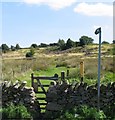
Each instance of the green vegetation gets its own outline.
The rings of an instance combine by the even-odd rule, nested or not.
[[[94,40],[90,37],[86,36],[80,36],[82,37],[78,40],[80,40],[80,44],[81,46],[85,45],[92,44]]]
[[[7,50],[9,51],[3,51],[2,67],[2,71],[3,81],[8,80],[14,82],[17,80],[22,81],[27,81],[27,86],[31,86],[31,73],[34,73],[35,76],[53,76],[56,72],[60,78],[61,74],[61,71],[65,71],[65,74],[69,69],[69,75],[66,79],[70,83],[74,84],[74,82],[80,82],[80,62],[84,60],[84,82],[85,82],[89,85],[91,85],[97,83],[97,71],[98,61],[97,63],[98,57],[98,45],[94,44],[92,44],[93,40],[92,38],[87,38],[90,40],[84,42],[80,39],[81,43],[81,47],[79,42],[74,42],[70,39],[68,39],[66,43],[65,41],[60,39],[57,43],[53,43],[48,45],[43,43],[44,44],[39,45],[35,44],[32,44],[30,48],[26,49],[22,49],[14,50],[17,48],[13,46],[10,52],[8,48]],[[52,113],[52,116],[56,117],[56,114],[59,119],[75,120],[73,119],[84,120],[89,118],[96,119],[94,120],[102,119],[110,117],[115,118],[114,113],[115,109],[111,106],[110,106],[102,111],[98,112],[95,108],[91,108],[87,106],[83,106],[79,107],[75,106],[76,107],[72,110],[65,110],[58,114],[59,113]],[[111,82],[115,82],[113,75],[114,76],[115,75],[113,65],[114,67],[113,61],[113,57],[114,49],[112,44],[103,44],[102,46],[101,71],[101,84],[107,84]],[[31,117],[24,107],[17,107],[13,105],[3,109],[3,116],[12,118],[16,116],[19,117],[24,118],[26,117],[31,118]],[[43,81],[43,84],[50,84],[50,81]],[[22,109],[21,110],[16,110],[18,109]],[[11,112],[14,110],[15,112]],[[20,112],[16,113],[16,111]],[[31,59],[27,59],[30,58],[31,56]],[[109,110],[110,112],[107,111]]]
[[[35,51],[33,47],[31,47],[30,52],[27,52],[26,55],[27,59],[29,57],[33,57],[35,53]]]
[[[10,120],[15,119],[31,119],[32,118],[30,114],[30,112],[29,114],[25,106],[20,104],[15,106],[15,105],[11,103],[12,104],[7,107],[1,109],[2,115],[2,119],[6,120],[7,119],[12,119]]]
[[[7,53],[5,52],[9,51],[9,47],[5,44],[2,44],[1,47],[3,53]]]
[[[52,47],[42,48],[36,49],[32,47],[31,49],[21,49],[17,51],[14,51],[3,54],[2,67],[3,80],[9,80],[13,81],[18,80],[27,80],[28,85],[30,86],[30,77],[31,73],[35,73],[37,75],[52,76],[56,73],[58,73],[60,77],[61,70],[66,72],[68,68],[70,70],[69,79],[74,80],[80,81],[80,72],[79,74],[80,68],[80,62],[83,61],[84,61],[84,80],[90,82],[88,83],[93,83],[89,81],[95,81],[97,80],[97,60],[98,52],[97,54],[98,46],[96,45],[88,45],[83,48],[81,47],[73,47],[65,51],[66,52],[60,51],[58,53],[58,50],[53,52],[53,50],[52,48],[58,47],[54,46]],[[107,83],[111,81],[112,83],[113,79],[112,76],[114,71],[113,66],[113,60],[112,56],[108,50],[112,50],[113,48],[114,47],[110,44],[107,45],[102,45],[102,58],[101,63],[102,61],[101,72],[101,78],[102,82]],[[34,57],[31,59],[29,59],[25,57],[26,53],[28,53],[29,50]],[[111,78],[108,78],[108,77],[111,73]]]
[[[89,120],[89,119],[93,120],[97,120],[101,119],[102,120],[106,119],[106,116],[103,111],[99,111],[95,108],[89,107],[85,105],[84,106],[82,105],[78,107],[76,107],[70,110],[66,110],[63,115],[59,115],[61,116],[57,119],[55,120],[77,120],[75,119],[80,120]]]

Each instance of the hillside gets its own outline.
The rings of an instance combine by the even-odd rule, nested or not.
[[[54,47],[46,47],[35,49],[35,56],[34,56],[35,58],[40,56],[51,57],[56,56],[60,56],[64,54],[71,56],[79,56],[83,58],[93,57],[97,57],[98,51],[98,45],[88,45],[84,47],[74,47],[66,50],[60,51],[62,50],[58,50],[56,46]],[[26,53],[30,50],[28,49],[18,49],[20,50],[12,51],[8,52],[4,54],[2,54],[3,59],[20,59],[25,58]],[[113,46],[114,45],[110,44],[105,45],[107,44],[103,45],[102,46],[101,50],[102,54],[102,57],[112,57],[113,55],[112,51],[113,47]]]

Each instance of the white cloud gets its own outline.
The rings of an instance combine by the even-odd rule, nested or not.
[[[53,9],[58,10],[63,8],[66,7],[70,6],[76,2],[78,1],[76,0],[23,0],[25,3],[30,4],[44,5],[47,5]]]
[[[90,16],[113,16],[113,5],[110,5],[102,3],[89,4],[87,3],[82,3],[78,4],[74,9],[74,12],[79,13]]]

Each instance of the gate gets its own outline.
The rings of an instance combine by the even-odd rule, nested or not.
[[[47,91],[46,90],[49,86],[49,84],[45,84],[45,81],[51,81],[49,80],[54,81],[58,81],[59,77],[58,78],[58,74],[54,74],[54,76],[50,77],[40,77],[34,76],[33,72],[31,75],[31,85],[34,89],[34,92],[38,95],[37,100],[39,101],[40,107],[41,110],[45,110],[45,108],[46,104],[47,104],[45,100],[46,98],[46,93]],[[41,88],[41,90],[38,89]],[[44,80],[44,85],[43,83]]]

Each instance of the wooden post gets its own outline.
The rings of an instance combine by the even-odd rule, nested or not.
[[[67,78],[69,75],[69,70],[67,70]]]
[[[38,91],[38,82],[34,82],[33,85],[33,87],[36,94]]]
[[[81,82],[83,82],[84,76],[84,62],[82,60],[80,63],[80,70]]]
[[[63,70],[61,73],[61,79],[64,83],[65,81],[65,72]]]
[[[31,75],[31,86],[34,87],[34,84],[33,73]]]

